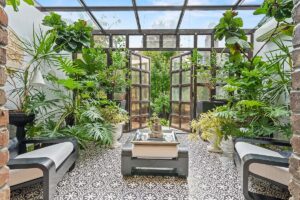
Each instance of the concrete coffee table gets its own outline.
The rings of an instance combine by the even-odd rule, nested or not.
[[[137,157],[133,157],[133,153],[132,151],[134,144],[136,140],[136,135],[132,135],[122,147],[121,160],[121,171],[123,175],[143,174],[158,175],[176,175],[184,177],[188,177],[188,162],[189,164],[188,148],[182,144],[178,140],[178,144],[177,146],[178,150],[178,154],[174,157],[170,158],[154,157],[149,158]],[[147,141],[147,143],[157,143],[156,140]],[[166,130],[163,132],[169,132],[173,130]],[[176,141],[177,139],[176,135],[175,133]],[[158,144],[157,148],[160,148]]]

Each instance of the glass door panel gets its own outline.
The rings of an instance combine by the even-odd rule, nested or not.
[[[131,80],[131,85],[129,98],[130,116],[130,130],[138,129],[143,128],[147,126],[147,120],[150,115],[150,59],[132,52],[130,60]]]
[[[170,123],[171,127],[172,127],[186,131],[190,131],[190,120],[192,115],[193,101],[192,90],[193,92],[193,83],[194,79],[192,75],[193,73],[193,68],[191,62],[191,58],[190,60],[191,55],[189,52],[184,54],[180,55],[171,59],[171,66],[170,70],[171,80],[171,110]]]

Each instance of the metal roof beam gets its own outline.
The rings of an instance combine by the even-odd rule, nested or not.
[[[105,30],[104,29],[96,18],[87,6],[84,0],[78,0],[82,6],[85,10],[83,11],[86,11],[91,18],[92,20],[104,34],[105,32]]]
[[[62,12],[75,12],[86,11],[87,8],[90,11],[134,11],[135,9],[133,6],[84,6],[86,7],[74,6],[61,7],[57,6],[37,6],[36,8],[43,12],[59,11]],[[236,7],[236,5],[202,5],[196,6],[188,5],[184,9],[189,11],[196,10],[211,10],[209,11],[218,10],[225,10],[232,9],[234,6],[236,10],[255,10],[261,6],[259,5],[240,5]],[[183,6],[136,6],[136,11],[182,11]]]
[[[185,0],[182,8],[180,16],[178,20],[178,23],[176,29],[176,31],[177,33],[179,29],[183,18],[184,16],[185,10],[187,6],[188,2],[188,0]]]
[[[140,30],[126,29],[127,30],[122,29],[118,30],[117,29],[113,29],[111,30],[106,30],[106,34],[111,35],[109,34],[116,35],[138,35],[142,34],[149,35],[162,35],[160,34],[167,35],[174,35],[178,34],[185,35],[195,35],[193,34],[203,35],[212,34],[214,31],[214,29],[179,29],[177,33],[176,29],[142,29],[142,32],[138,31]],[[246,33],[247,34],[255,33],[253,32],[257,29],[243,29]],[[93,34],[98,35],[102,35],[104,34],[100,31],[102,30],[95,30],[94,29]]]
[[[139,31],[141,32],[141,26],[138,13],[136,2],[136,0],[132,0],[132,3],[133,7],[136,20],[137,26]]]

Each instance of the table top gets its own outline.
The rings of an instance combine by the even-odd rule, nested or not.
[[[142,130],[137,130],[135,135],[131,141],[132,144],[143,145],[178,145],[179,143],[178,139],[175,132],[172,130],[163,130],[163,138],[150,138],[149,135],[152,132],[149,130],[144,129]]]

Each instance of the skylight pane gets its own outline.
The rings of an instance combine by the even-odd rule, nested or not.
[[[138,6],[141,5],[154,5],[156,6],[165,5],[163,6],[168,5],[182,5],[184,4],[184,0],[136,0]]]
[[[181,24],[180,29],[203,29],[214,28],[215,25],[217,25],[219,21],[222,16],[223,11],[186,11]]]
[[[135,17],[134,12],[128,11],[106,11],[104,12],[93,12],[96,18],[103,27],[105,29],[109,29],[107,30],[114,29],[137,29],[136,21]]]
[[[188,3],[188,5],[233,5],[235,4],[237,0],[189,0]]]
[[[243,5],[261,5],[262,4],[264,0],[244,0],[242,4]]]
[[[67,6],[65,7],[70,6],[81,6],[77,0],[66,0],[68,1],[64,0],[37,0],[37,3],[41,5],[42,6]]]
[[[85,0],[86,4],[89,6],[132,6],[132,1],[130,0]]]
[[[254,10],[240,10],[239,12],[238,10],[238,15],[243,19],[244,25],[243,23],[243,28],[255,28],[263,18],[265,16],[263,15],[253,15]]]
[[[141,25],[142,29],[175,29],[177,25],[180,14],[180,11],[140,11],[139,14]]]
[[[81,19],[87,21],[87,23],[93,27],[93,28],[97,28],[97,27],[92,20],[89,15],[85,12],[55,12],[60,15],[61,15],[62,19],[66,21],[68,23],[72,23],[78,20],[79,19]]]

